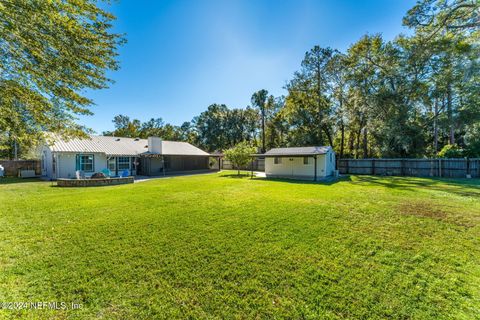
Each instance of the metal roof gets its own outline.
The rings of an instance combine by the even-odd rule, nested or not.
[[[326,154],[332,148],[329,146],[313,146],[311,147],[301,147],[279,148],[275,148],[270,150],[262,155],[267,156],[306,156]]]
[[[103,153],[109,156],[135,156],[143,154],[150,154],[148,151],[148,139],[143,139],[107,136],[91,136],[85,139],[75,138],[66,140],[56,135],[50,135],[47,139],[50,141],[49,146],[52,152]],[[186,142],[166,141],[162,141],[162,155],[195,155],[208,156],[208,153]]]

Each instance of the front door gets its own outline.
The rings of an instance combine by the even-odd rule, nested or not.
[[[294,177],[295,175],[295,159],[293,158],[289,158],[287,159],[288,161],[289,175],[290,177]]]

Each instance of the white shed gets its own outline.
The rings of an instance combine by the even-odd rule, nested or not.
[[[335,153],[330,146],[318,146],[314,147],[274,148],[264,154],[265,158],[265,172],[267,177],[272,177],[287,178],[317,181],[326,177],[334,175],[335,171]]]

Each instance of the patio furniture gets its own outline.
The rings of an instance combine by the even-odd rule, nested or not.
[[[121,177],[126,177],[130,176],[130,174],[129,170],[123,170],[121,174]]]
[[[98,172],[96,173],[95,173],[89,178],[94,179],[104,179],[108,177],[102,172]]]
[[[111,177],[111,171],[107,168],[104,169],[100,171],[107,177]]]
[[[83,171],[79,170],[77,170],[76,173],[76,179],[85,179],[85,175]]]

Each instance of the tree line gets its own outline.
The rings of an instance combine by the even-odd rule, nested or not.
[[[426,0],[418,4],[406,14],[403,23],[414,31],[411,36],[399,35],[392,41],[385,41],[380,34],[366,35],[350,46],[346,52],[315,46],[306,53],[300,68],[286,84],[287,96],[278,97],[270,96],[265,88],[256,92],[251,96],[251,105],[244,109],[230,108],[222,104],[213,104],[191,121],[178,126],[166,125],[158,118],[144,123],[118,115],[114,120],[116,130],[110,134],[145,137],[154,134],[167,139],[187,141],[198,145],[209,151],[224,150],[246,140],[263,151],[276,147],[315,145],[332,145],[339,157],[367,158],[372,157],[426,157],[445,156],[449,157],[480,156],[480,92],[479,3],[475,1],[434,1]],[[131,133],[129,127],[135,128]]]
[[[115,130],[103,134],[130,137],[159,136],[166,140],[188,141],[211,152],[225,150],[244,141],[262,151],[277,147],[316,145],[332,145],[339,157],[365,158],[370,157],[480,157],[480,3],[475,0],[422,0],[406,13],[402,23],[412,31],[410,35],[398,35],[393,41],[386,41],[381,34],[366,34],[343,52],[329,47],[315,46],[305,54],[299,69],[285,85],[286,96],[275,97],[263,89],[252,94],[250,107],[232,108],[222,104],[213,104],[193,119],[178,126],[169,124],[158,118],[143,122],[118,114],[113,120]],[[113,16],[83,1],[55,5],[47,2],[38,8],[28,4],[7,4],[0,8],[0,19],[6,28],[0,28],[0,156],[11,157],[15,150],[25,153],[41,136],[43,131],[52,131],[68,137],[84,135],[90,131],[75,123],[75,114],[90,114],[88,107],[92,102],[81,94],[85,88],[105,88],[109,82],[105,75],[106,70],[117,68],[116,49],[124,40],[121,36],[109,33]],[[36,15],[30,20],[31,12],[37,11],[53,20],[59,19],[55,11],[71,13],[72,21],[52,24]],[[46,31],[31,38],[30,33],[40,28]],[[72,46],[62,46],[70,41]]]

